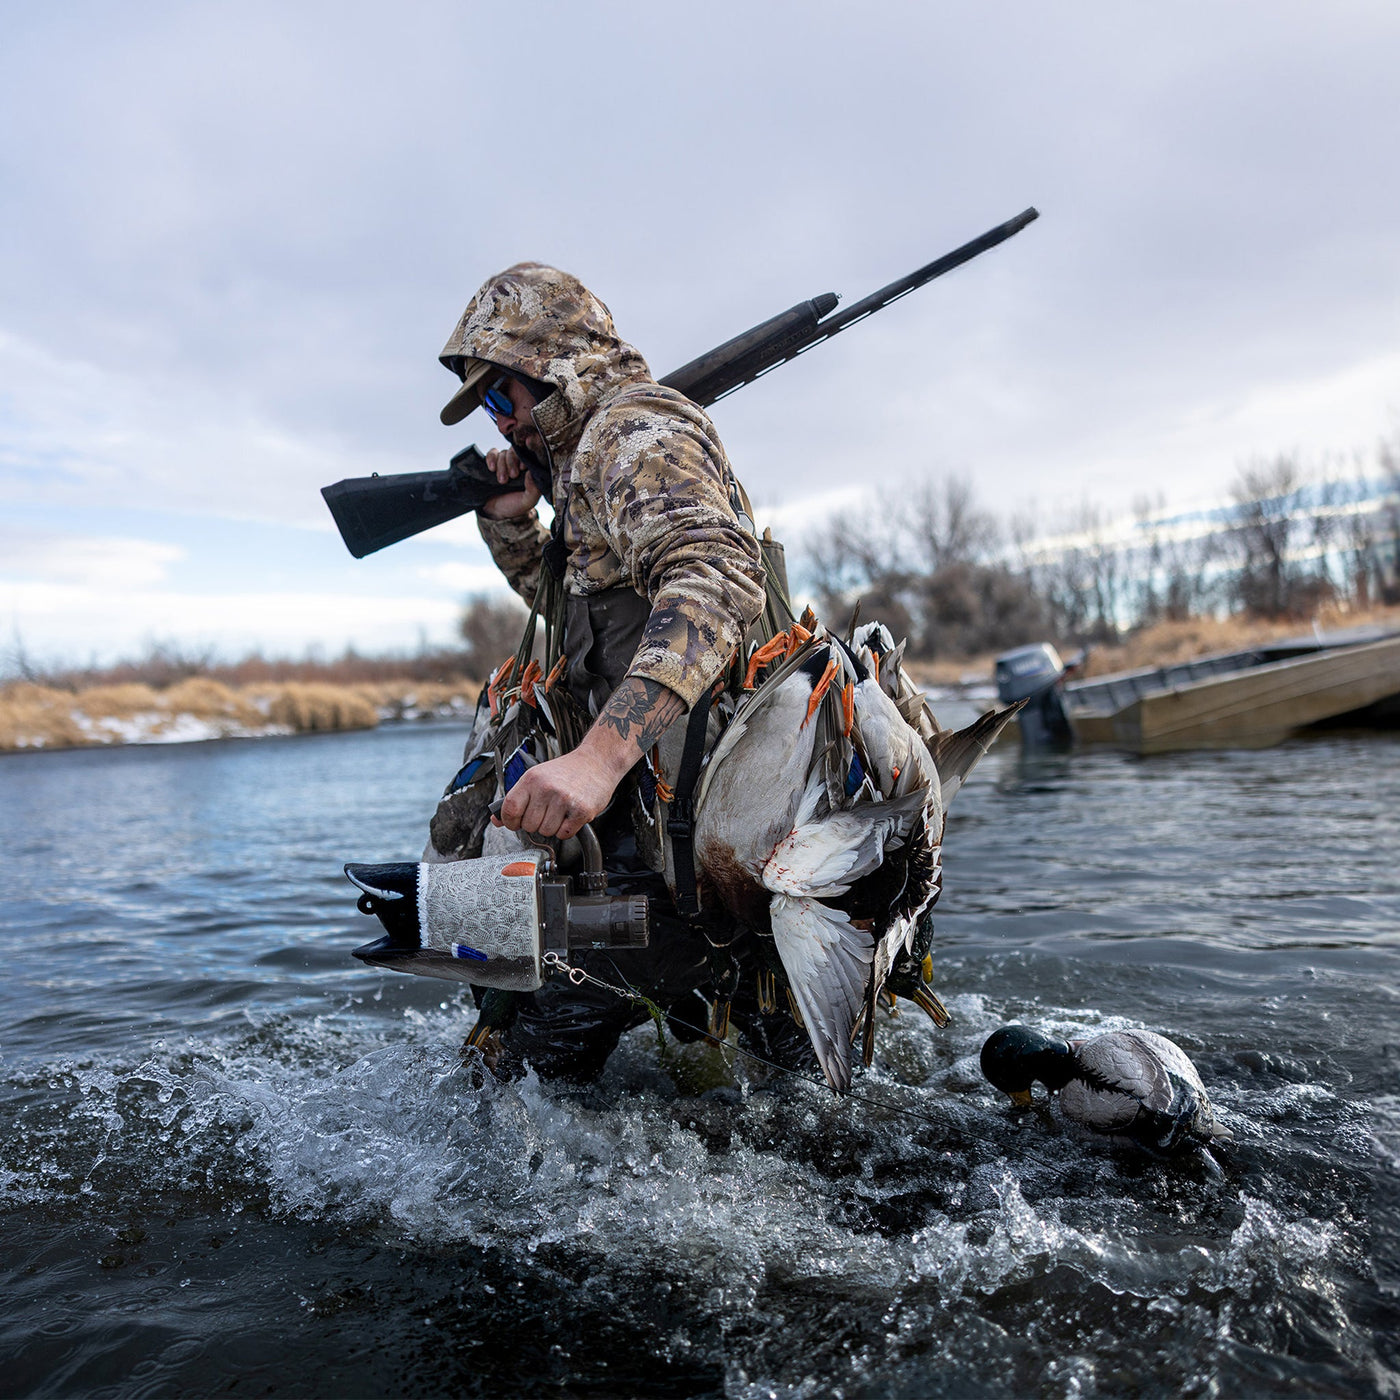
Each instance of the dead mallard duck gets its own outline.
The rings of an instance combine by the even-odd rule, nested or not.
[[[697,802],[695,853],[707,906],[720,905],[759,935],[772,936],[796,1006],[828,1083],[839,1092],[850,1087],[853,1038],[864,1018],[863,1062],[873,1054],[874,1005],[897,961],[909,961],[916,929],[941,889],[941,852],[947,801],[1013,712],[989,714],[959,733],[939,729],[911,684],[903,695],[897,655],[882,678],[864,637],[847,644],[818,628],[797,627],[777,637],[751,659],[745,685],[751,686],[764,665],[772,667],[764,680],[744,696],[703,772]],[[936,1019],[947,1022],[937,999],[926,993],[917,999]],[[927,735],[911,726],[909,715],[922,719]]]

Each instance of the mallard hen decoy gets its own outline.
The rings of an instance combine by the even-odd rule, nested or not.
[[[1195,1067],[1180,1047],[1166,1037],[1146,1030],[1115,1030],[1073,1042],[1019,1024],[996,1030],[982,1046],[980,1061],[984,1076],[1021,1106],[1031,1104],[1031,1084],[1037,1080],[1057,1095],[1061,1111],[1073,1121],[1098,1132],[1127,1135],[1157,1150],[1169,1151],[1185,1145],[1232,1139],[1232,1134],[1216,1122],[1212,1105]]]

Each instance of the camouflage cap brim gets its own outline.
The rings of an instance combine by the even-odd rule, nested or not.
[[[454,425],[460,422],[480,405],[483,383],[491,372],[499,368],[488,361],[468,358],[464,362],[463,381],[460,387],[440,412],[440,421],[445,425]]]

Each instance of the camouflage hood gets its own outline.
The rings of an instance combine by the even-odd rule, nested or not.
[[[617,336],[608,308],[574,278],[540,263],[520,263],[487,282],[472,300],[442,355],[452,369],[460,355],[491,363],[554,388],[531,412],[550,454],[557,538],[566,553],[565,591],[589,600],[619,588],[641,595],[652,608],[627,674],[655,681],[691,703],[722,674],[764,601],[763,570],[757,541],[735,505],[741,494],[713,424],[699,407],[676,390],[656,384],[640,354]],[[523,517],[496,520],[477,514],[481,534],[510,584],[527,603],[534,600],[549,534],[534,511]]]
[[[441,362],[455,372],[459,356],[484,360],[554,387],[557,392],[536,408],[535,420],[560,468],[559,455],[572,453],[587,420],[603,401],[625,385],[651,380],[650,370],[640,353],[618,337],[608,307],[573,276],[543,264],[522,261],[487,281],[471,300],[441,354]]]

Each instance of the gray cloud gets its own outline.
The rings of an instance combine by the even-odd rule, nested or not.
[[[1386,412],[1365,370],[1396,354],[1399,193],[1391,176],[1400,21],[1392,4],[1187,4],[1164,11],[1097,3],[1074,6],[477,6],[426,2],[394,9],[357,4],[64,6],[10,12],[0,83],[0,330],[70,380],[141,385],[74,414],[38,385],[0,387],[0,440],[17,475],[26,455],[64,455],[70,475],[44,478],[48,500],[84,480],[101,492],[175,492],[180,508],[234,513],[227,487],[302,493],[306,508],[274,503],[270,513],[308,519],[332,463],[386,470],[438,463],[460,442],[435,422],[450,383],[434,356],[465,300],[485,274],[524,255],[558,261],[594,286],[659,372],[794,300],[829,288],[856,296],[1035,202],[1045,217],[1010,244],[718,408],[733,460],[758,496],[774,501],[908,473],[971,470],[996,501],[1207,490],[1242,449],[1366,442]],[[1341,385],[1317,412],[1281,422],[1268,407],[1325,381]]]

